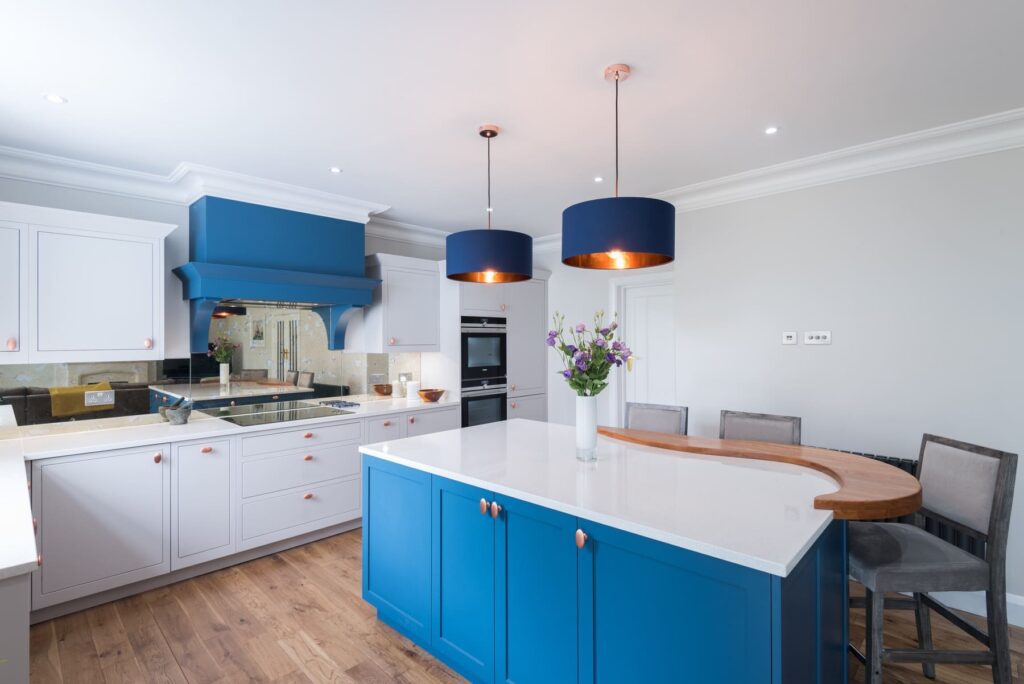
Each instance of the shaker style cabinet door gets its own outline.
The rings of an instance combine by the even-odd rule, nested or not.
[[[487,284],[464,282],[459,284],[460,290],[460,314],[464,316],[497,317],[505,317],[508,307],[505,301],[506,284]]]
[[[174,570],[228,555],[234,551],[231,480],[230,439],[175,446],[172,462],[172,498],[174,505],[172,524],[172,546],[171,569]]]
[[[535,280],[504,285],[508,302],[507,313],[508,322],[507,351],[508,395],[512,397],[542,393],[546,391],[548,351],[545,341],[548,321],[546,299],[546,280]]]
[[[0,220],[0,364],[26,363],[28,359],[28,345],[25,339],[27,328],[28,294],[27,250],[28,232],[25,225]]]
[[[384,327],[383,352],[413,352],[438,351],[440,342],[439,323],[439,285],[437,272],[398,268],[385,268],[383,272],[383,305]]]
[[[508,409],[507,413],[508,419],[520,418],[539,421],[547,421],[547,398],[546,394],[538,394],[540,395],[523,396],[507,399]]]
[[[38,520],[42,565],[33,577],[33,610],[170,572],[170,473],[169,444],[147,447],[33,461],[33,511]]]

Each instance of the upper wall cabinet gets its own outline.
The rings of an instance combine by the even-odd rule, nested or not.
[[[547,362],[548,349],[544,340],[547,327],[547,281],[538,279],[503,285],[505,313],[508,322],[507,345],[507,376],[509,396],[514,397],[545,393],[548,379]]]
[[[18,225],[20,273],[27,271],[27,298],[22,298],[18,306],[27,309],[27,325],[21,326],[17,341],[18,350],[27,350],[27,361],[34,363],[157,360],[164,358],[164,237],[174,229],[174,225],[0,202],[0,224],[5,228]],[[0,309],[0,325],[13,316],[6,310],[12,305],[6,302]],[[13,230],[0,232],[0,241],[9,240]],[[3,274],[5,286],[10,276]],[[9,259],[5,248],[3,260]]]
[[[372,304],[362,310],[362,316],[354,315],[346,333],[345,350],[376,353],[411,352],[437,352],[440,347],[440,324],[438,262],[394,255],[377,254],[366,257],[366,273],[368,277],[381,279],[382,283],[374,293]]]
[[[27,328],[28,296],[27,239],[27,229],[25,225],[0,220],[0,364],[26,363],[28,359],[28,346],[23,342]]]
[[[485,317],[491,316],[504,317],[508,308],[508,304],[505,300],[507,284],[460,283],[460,307],[461,315]]]

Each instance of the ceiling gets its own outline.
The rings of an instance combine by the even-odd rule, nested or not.
[[[604,65],[622,61],[633,66],[633,76],[621,86],[621,193],[645,195],[797,158],[1023,106],[1024,3],[1005,0],[981,4],[950,0],[775,0],[666,0],[628,3],[606,0],[483,2],[479,0],[302,2],[180,0],[165,2],[4,1],[0,28],[0,144],[164,175],[185,161],[387,204],[387,218],[447,230],[478,227],[485,222],[485,143],[475,132],[481,122],[498,122],[504,131],[493,143],[494,225],[542,235],[558,232],[563,207],[613,191],[613,88],[600,77]],[[50,104],[43,93],[59,93],[68,103]],[[774,137],[763,134],[769,124],[781,128]]]

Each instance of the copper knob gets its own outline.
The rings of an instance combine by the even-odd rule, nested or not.
[[[504,311],[507,309],[507,305],[505,304],[501,304],[500,306],[500,310],[503,311]]]
[[[42,566],[43,562],[43,558],[42,554],[38,554],[40,555],[37,555],[37,566]]]
[[[313,456],[312,454],[308,454],[303,457],[304,462],[305,461],[311,461],[313,460]]]
[[[274,400],[278,400],[279,398],[279,396],[277,395],[272,395],[272,399]]]
[[[516,409],[518,406],[517,402],[513,401],[512,403],[511,401],[511,408]]]
[[[386,427],[390,427],[392,423],[391,422],[390,420],[386,420],[383,422],[383,426]]]
[[[153,456],[153,462],[157,464],[161,463],[162,459],[162,453],[158,452]]]
[[[303,499],[306,500],[310,500],[314,498],[314,494],[312,493],[307,493],[303,495]]]
[[[229,405],[231,406],[235,406],[236,405],[236,401],[235,400],[231,400]]]
[[[147,338],[143,341],[143,345],[145,349],[152,349],[154,344],[152,339],[151,338]]]
[[[517,387],[517,384],[513,383],[511,386],[511,390],[514,391],[516,391]]]
[[[11,351],[15,351],[17,348],[17,340],[13,337],[9,337],[6,342],[6,346],[7,350]]]
[[[208,446],[200,448],[201,453],[210,453],[213,451],[213,447]]]
[[[302,436],[306,439],[310,439],[314,436],[312,432],[307,432]]]
[[[485,515],[488,513],[489,505],[485,498],[481,498],[479,504],[480,514]]]
[[[490,510],[490,514],[493,519],[496,519],[502,511],[502,508],[496,501],[491,503]]]
[[[394,337],[390,337],[388,341],[389,346],[390,345],[394,345],[397,343],[397,339]]]
[[[410,417],[409,420],[410,424],[414,424],[416,421],[415,417]]]
[[[582,549],[586,544],[588,539],[588,535],[580,529],[577,529],[575,536],[575,544],[578,549]]]

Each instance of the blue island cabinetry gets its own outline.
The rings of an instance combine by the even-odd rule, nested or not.
[[[834,684],[845,681],[845,523],[833,522],[788,577],[782,578],[370,456],[363,455],[363,597],[377,609],[380,618],[474,682],[700,682],[787,684],[808,682]]]

